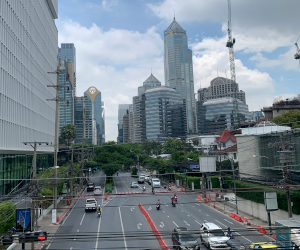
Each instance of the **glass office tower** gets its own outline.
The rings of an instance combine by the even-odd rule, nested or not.
[[[196,131],[195,120],[195,106],[194,87],[193,70],[192,55],[192,51],[188,48],[188,44],[186,32],[176,21],[174,17],[174,19],[170,26],[164,32],[164,59],[165,81],[165,85],[177,90],[183,100],[183,104],[186,111],[186,133],[192,133]]]

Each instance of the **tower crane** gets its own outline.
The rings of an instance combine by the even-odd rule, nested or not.
[[[233,126],[238,126],[239,122],[238,117],[238,111],[237,92],[237,88],[236,79],[235,68],[234,53],[234,49],[233,47],[235,43],[235,38],[232,38],[231,21],[231,0],[228,0],[228,39],[226,45],[229,49],[229,54],[230,70],[231,78],[233,97]]]
[[[295,44],[296,50],[296,54],[294,54],[294,59],[299,60],[300,58],[300,51],[297,43],[299,39],[300,36],[299,36]],[[300,60],[299,63],[300,65]]]

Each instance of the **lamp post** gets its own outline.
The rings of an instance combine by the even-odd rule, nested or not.
[[[236,187],[235,172],[234,166],[234,162],[232,158],[228,157],[229,161],[230,159],[231,165],[231,166],[233,174],[234,184],[235,199],[236,207],[236,214],[238,214],[238,207],[237,202]]]

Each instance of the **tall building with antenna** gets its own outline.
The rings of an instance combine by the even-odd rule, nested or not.
[[[195,108],[194,85],[193,71],[192,52],[188,47],[188,42],[186,32],[176,21],[175,16],[173,21],[170,25],[164,32],[164,62],[165,84],[170,87],[177,90],[183,102],[185,112],[186,120],[186,133],[191,133],[196,132]]]

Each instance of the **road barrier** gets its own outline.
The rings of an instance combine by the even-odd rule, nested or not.
[[[233,218],[235,218],[235,214],[234,213],[230,213],[230,217]]]
[[[105,195],[105,202],[107,199],[107,195]]]
[[[198,202],[199,201],[201,201],[201,196],[199,194],[197,197]]]
[[[243,222],[242,218],[240,216],[236,215],[235,215],[234,219],[240,222]]]
[[[163,239],[161,235],[155,225],[153,221],[148,213],[141,204],[140,202],[139,205],[138,205],[140,209],[146,218],[149,224],[158,240],[160,245],[163,250],[170,250],[169,248]]]
[[[261,233],[262,233],[266,234],[267,232],[264,227],[263,229],[261,226],[257,225],[257,226],[256,230],[260,232]]]
[[[244,224],[247,225],[251,225],[250,221],[249,223],[249,218],[245,217],[244,218]]]

